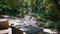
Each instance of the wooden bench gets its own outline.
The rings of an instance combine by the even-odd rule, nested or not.
[[[8,21],[1,21],[0,24],[0,30],[9,28],[9,26]]]

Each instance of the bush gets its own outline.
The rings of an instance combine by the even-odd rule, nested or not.
[[[45,22],[43,27],[48,28],[56,28],[57,26],[57,24],[55,22],[48,20]]]

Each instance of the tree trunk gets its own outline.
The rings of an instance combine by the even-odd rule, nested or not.
[[[60,11],[59,13],[60,10],[58,2],[58,0],[49,0],[52,2],[55,9],[57,15],[59,19],[60,22]],[[58,34],[59,34],[59,27],[57,27],[58,30]],[[58,24],[57,22],[57,26],[60,24],[60,23]]]
[[[51,1],[53,4],[57,15],[60,21],[60,14],[59,9],[60,11],[59,7],[58,0],[51,0]]]

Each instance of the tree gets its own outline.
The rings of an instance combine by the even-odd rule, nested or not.
[[[60,21],[60,14],[59,10],[60,8],[59,7],[58,0],[51,0],[51,1],[53,4],[55,8],[56,13]]]
[[[9,15],[13,14],[14,17],[17,13],[18,14],[19,11],[16,9],[18,9],[17,5],[18,7],[18,1],[16,0],[0,0],[0,14],[3,15]],[[13,9],[13,10],[12,11],[12,9]],[[15,12],[15,10],[16,10],[16,11]]]

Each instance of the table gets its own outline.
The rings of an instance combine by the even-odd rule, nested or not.
[[[0,19],[0,34],[9,34],[10,33],[11,34],[11,30],[9,28],[9,23],[7,19]]]
[[[12,25],[12,34],[43,34],[43,30],[37,27],[30,26],[26,26],[22,25],[24,26],[18,25],[13,27]]]
[[[10,28],[9,27],[8,21],[0,21],[0,30],[6,29]]]

